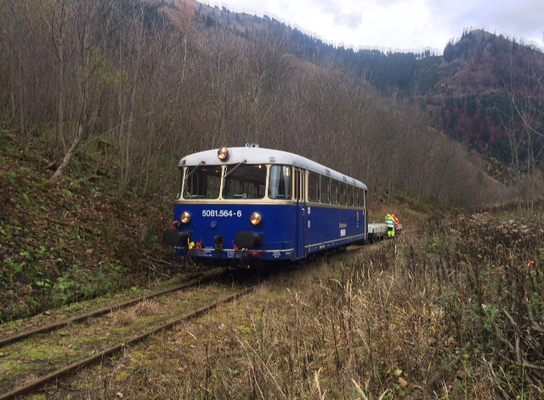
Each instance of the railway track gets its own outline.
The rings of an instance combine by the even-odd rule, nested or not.
[[[157,297],[188,288],[208,282],[222,274],[212,274],[205,276],[204,275],[168,289],[141,296],[140,297],[114,304],[83,314],[49,324],[39,326],[35,328],[25,330],[8,336],[0,337],[0,348],[12,343],[19,341],[36,334],[45,333],[57,330],[70,324],[78,323],[94,317],[98,317],[104,315],[113,311],[129,307],[147,300],[153,299]]]
[[[3,347],[0,352],[0,400],[14,399],[37,390],[48,383],[55,381],[83,367],[94,364],[148,337],[170,329],[175,325],[203,314],[221,305],[245,295],[254,290],[254,285],[237,291],[225,285],[202,287],[203,281],[195,279],[177,287],[148,295],[53,324],[17,334],[3,339]],[[194,290],[186,290],[196,285],[200,286]],[[214,278],[209,276],[206,281]]]
[[[23,331],[10,336],[0,338],[0,400],[15,399],[38,390],[84,367],[98,363],[124,349],[158,333],[170,330],[175,325],[201,315],[221,305],[245,295],[254,290],[254,286],[236,291],[229,285],[217,285],[202,289],[202,284],[228,274],[215,273],[194,279],[171,288],[105,307],[77,316]],[[163,305],[163,309],[152,318],[146,313],[136,322],[123,323],[123,310],[134,309],[147,302],[152,302]],[[196,286],[200,288],[192,292],[191,288]],[[180,306],[182,302],[191,303]]]

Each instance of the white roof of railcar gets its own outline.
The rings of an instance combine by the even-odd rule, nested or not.
[[[229,152],[228,161],[220,161],[217,156],[218,149],[199,152],[187,156],[181,159],[178,165],[179,167],[190,166],[196,166],[202,162],[206,165],[226,165],[237,164],[245,161],[247,164],[274,164],[291,165],[312,171],[322,175],[328,176],[337,180],[349,183],[353,185],[367,190],[367,186],[363,183],[346,175],[340,173],[299,155],[283,151],[256,147],[233,147],[228,149]]]

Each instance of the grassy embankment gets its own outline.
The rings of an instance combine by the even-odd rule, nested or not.
[[[474,398],[535,399],[543,397],[544,365],[542,346],[544,331],[544,237],[543,201],[482,210],[429,221],[422,232],[347,253],[269,281],[254,294],[126,352],[124,358],[104,364],[72,380],[69,387],[94,398],[113,396],[119,393],[128,398],[224,398],[293,399],[340,398],[361,399]]]
[[[47,151],[48,141],[32,137],[23,153],[21,144],[15,135],[5,130],[0,131],[0,322],[40,312],[49,308],[114,292],[143,282],[151,277],[142,262],[144,253],[167,252],[158,242],[171,212],[170,204],[165,203],[161,194],[143,198],[131,189],[121,198],[115,197],[117,172],[114,162],[108,160],[107,149],[98,147],[74,158],[60,183],[51,188],[46,183],[54,171],[50,170],[51,156]]]

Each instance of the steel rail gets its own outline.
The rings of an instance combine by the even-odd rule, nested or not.
[[[0,339],[0,348],[38,333],[44,333],[59,329],[70,324],[83,321],[90,318],[101,316],[110,312],[113,310],[124,308],[146,300],[151,299],[203,283],[207,282],[216,277],[220,276],[222,274],[216,274],[214,275],[206,276],[191,280],[175,287],[161,291],[142,296],[138,298],[119,303],[105,307],[99,309],[85,314],[60,321],[37,328],[21,332],[17,334]]]
[[[0,396],[0,400],[8,400],[15,399],[19,396],[31,393],[39,388],[52,381],[56,380],[65,376],[84,366],[88,366],[116,353],[128,346],[135,344],[151,336],[171,328],[180,322],[197,317],[223,304],[230,302],[255,290],[255,285],[237,292],[224,298],[185,314],[176,319],[126,341],[102,351],[99,353],[74,363],[62,369],[34,381],[24,386],[4,394]]]

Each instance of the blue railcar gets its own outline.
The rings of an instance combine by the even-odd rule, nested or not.
[[[366,241],[368,237],[367,207],[366,200],[367,187],[362,183],[305,158],[288,152],[260,148],[253,144],[245,147],[224,148],[196,153],[183,158],[179,163],[181,174],[179,193],[174,203],[174,216],[173,229],[164,233],[164,243],[174,246],[174,253],[179,256],[191,256],[203,261],[246,264],[251,260],[267,261],[284,260],[294,261],[303,259],[311,254]]]

